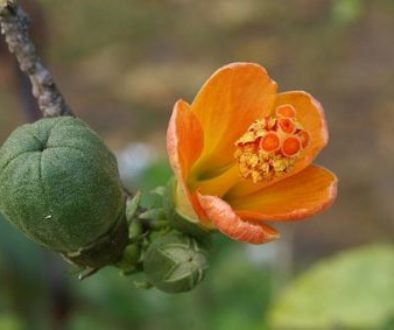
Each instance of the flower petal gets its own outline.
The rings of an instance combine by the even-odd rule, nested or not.
[[[221,68],[210,77],[201,89],[192,104],[192,110],[198,118],[204,131],[204,149],[196,171],[197,178],[208,179],[218,175],[234,161],[235,142],[255,120],[267,115],[272,111],[275,99],[277,86],[275,82],[271,80],[264,68],[256,64],[248,63],[233,63]]]
[[[173,111],[170,121],[167,133],[167,150],[171,166],[174,171],[178,181],[176,191],[179,211],[194,219],[198,218],[195,213],[195,209],[193,201],[187,185],[187,180],[192,166],[200,154],[203,148],[203,135],[201,126],[198,120],[194,114],[190,109],[190,105],[180,99],[175,105]]]
[[[329,171],[321,167],[312,165],[297,174],[268,187],[256,193],[236,199],[228,201],[239,216],[245,219],[257,221],[259,220],[276,221],[299,220],[313,215],[326,209],[334,202],[337,192],[337,179],[335,175]]]
[[[178,179],[183,181],[185,183],[191,168],[200,155],[203,148],[203,133],[202,128],[196,116],[190,109],[190,105],[186,102],[180,99],[175,105],[173,111],[170,121],[167,133],[167,150],[169,157],[170,163]]]
[[[225,235],[235,240],[256,244],[262,244],[273,240],[279,237],[279,235],[277,231],[271,227],[262,223],[255,223],[241,219],[233,210],[230,205],[218,197],[206,195],[198,195],[199,199],[202,206],[209,218],[219,231],[220,231]]]
[[[278,93],[275,103],[275,109],[281,105],[289,104],[293,106],[297,113],[297,119],[309,135],[309,143],[306,147],[300,159],[295,163],[293,168],[288,174],[268,182],[263,182],[256,184],[250,181],[244,180],[235,185],[228,194],[230,198],[234,198],[256,192],[285,179],[301,171],[311,164],[321,150],[325,147],[328,142],[328,131],[325,117],[323,109],[318,101],[309,94],[302,91],[290,91],[292,92]]]
[[[321,149],[325,147],[328,142],[328,131],[324,111],[320,103],[309,94],[302,91],[292,91],[278,94],[275,105],[275,108],[281,105],[290,104],[295,108],[297,115],[297,119],[309,135],[309,144],[306,146],[303,157],[297,163],[293,172],[297,172],[308,166],[315,158],[321,150]]]
[[[206,194],[221,197],[237,182],[242,178],[239,173],[239,169],[237,164],[233,164],[233,165],[221,174],[213,178],[208,180],[198,181],[198,185],[196,190],[202,194]]]

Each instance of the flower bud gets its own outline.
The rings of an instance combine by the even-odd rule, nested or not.
[[[177,232],[173,232],[155,240],[148,249],[144,257],[144,270],[148,280],[156,287],[161,290],[168,293],[177,293],[189,291],[201,282],[204,277],[206,269],[208,268],[207,255],[207,249],[196,239]]]
[[[80,120],[72,117],[59,117],[48,119],[42,119],[32,124],[23,125],[15,130],[0,149],[0,209],[9,221],[33,240],[57,252],[61,253],[67,258],[82,266],[99,267],[115,261],[119,258],[127,242],[127,227],[125,219],[125,199],[118,173],[116,159],[95,132]]]
[[[136,243],[127,246],[123,252],[122,258],[115,264],[119,269],[121,269],[123,274],[126,275],[130,274],[136,271],[137,270],[140,259],[140,254],[141,250],[139,245]]]

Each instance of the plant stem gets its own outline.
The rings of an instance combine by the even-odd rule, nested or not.
[[[30,21],[29,17],[17,3],[16,0],[0,0],[0,23],[1,31],[4,36],[9,49],[15,56],[18,62],[20,69],[28,75],[32,84],[33,95],[37,100],[39,108],[45,117],[51,117],[68,115],[74,116],[57,87],[51,74],[44,64],[37,52],[37,50],[28,32],[30,25]]]

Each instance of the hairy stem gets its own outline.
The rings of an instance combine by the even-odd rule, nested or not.
[[[51,117],[68,115],[73,116],[72,112],[69,108],[57,87],[51,74],[45,66],[37,52],[37,50],[29,35],[28,31],[30,26],[30,21],[29,17],[17,3],[16,0],[0,0],[0,23],[1,31],[4,36],[9,49],[15,56],[19,64],[20,69],[27,74],[31,81],[33,94],[37,100],[40,109],[44,117]]]

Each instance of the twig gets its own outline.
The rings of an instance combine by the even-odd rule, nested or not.
[[[50,72],[44,65],[37,52],[37,50],[28,33],[30,22],[29,16],[25,13],[15,0],[0,0],[0,23],[1,31],[4,36],[10,50],[14,54],[18,61],[20,69],[28,75],[32,84],[32,88],[33,94],[37,100],[40,109],[44,117],[51,117],[68,115],[72,116],[73,114],[69,108],[60,92],[57,88],[53,78]]]

